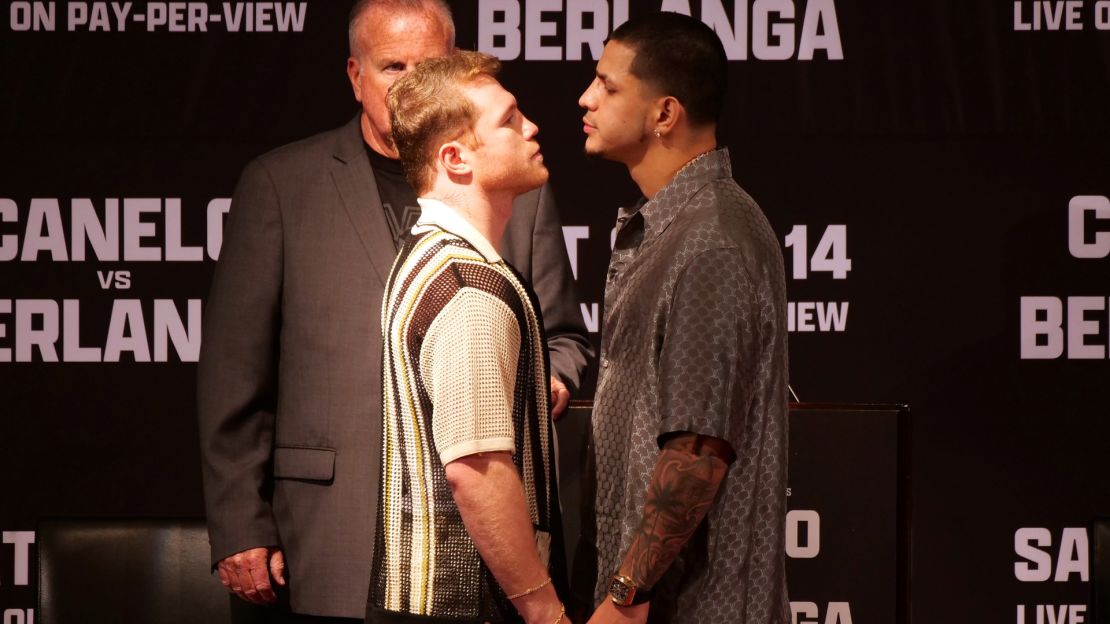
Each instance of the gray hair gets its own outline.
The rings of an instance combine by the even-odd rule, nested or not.
[[[359,46],[357,33],[359,25],[370,9],[375,8],[385,9],[402,12],[420,12],[435,16],[439,19],[448,37],[448,48],[454,48],[455,30],[451,10],[445,0],[357,0],[350,13],[348,29],[349,50],[350,56],[357,58],[361,57],[362,52]]]

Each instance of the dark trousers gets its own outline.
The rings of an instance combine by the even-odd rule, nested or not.
[[[341,618],[294,614],[286,614],[284,619],[278,620],[283,623],[294,624],[363,624],[363,619]]]
[[[290,612],[286,596],[281,591],[278,596],[285,599],[272,606],[259,606],[248,603],[234,596],[230,596],[232,620],[235,624],[363,624],[363,618],[340,618],[298,614]]]

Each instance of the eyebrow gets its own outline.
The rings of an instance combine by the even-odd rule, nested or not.
[[[618,82],[617,84],[612,78],[612,77],[602,72],[594,70],[598,79],[605,83],[609,86],[617,86]]]
[[[513,98],[509,105],[502,110],[499,118],[502,120],[505,120],[518,110],[518,104],[515,98]]]

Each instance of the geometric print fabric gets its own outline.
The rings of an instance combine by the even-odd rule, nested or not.
[[[381,489],[370,601],[373,620],[390,621],[389,612],[433,618],[502,619],[516,612],[480,558],[465,529],[446,480],[445,465],[455,459],[478,452],[510,451],[522,481],[542,560],[547,562],[553,534],[561,532],[553,465],[554,445],[547,405],[548,376],[541,320],[522,281],[479,233],[447,206],[421,198],[423,217],[401,249],[390,276],[382,312],[383,350],[383,440]]]
[[[722,148],[692,161],[650,200],[620,214],[606,286],[600,369],[593,414],[594,458],[597,472],[596,511],[599,566],[595,598],[601,601],[640,525],[648,484],[660,452],[659,440],[668,433],[687,431],[727,440],[736,454],[712,508],[653,591],[651,622],[776,624],[789,621],[784,570],[785,493],[787,473],[787,371],[785,281],[779,241],[755,201],[732,180],[728,151]]]

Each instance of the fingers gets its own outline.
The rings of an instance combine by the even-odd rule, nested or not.
[[[245,590],[246,595],[253,597],[253,601],[259,604],[270,604],[275,602],[277,598],[270,583],[268,564],[268,558],[265,558],[255,566],[253,560],[251,565],[248,569],[248,573],[250,581],[250,588]]]
[[[254,602],[244,592],[244,582],[240,574],[240,568],[244,554],[240,553],[223,560],[219,563],[218,568],[222,582],[228,589],[231,593],[248,602]]]
[[[569,391],[565,390],[553,390],[552,395],[552,417],[555,421],[562,417],[569,402]]]
[[[279,586],[286,586],[286,581],[284,575],[285,568],[284,555],[282,549],[274,549],[271,555],[270,562],[270,573],[272,578],[276,581]]]
[[[569,403],[570,395],[569,391],[565,385],[557,378],[553,376],[551,378],[551,416],[553,420],[557,420],[561,417]]]
[[[276,602],[276,597],[270,584],[268,566],[270,549],[262,547],[241,552],[226,558],[219,563],[217,567],[222,583],[231,592],[247,602],[261,605]]]

